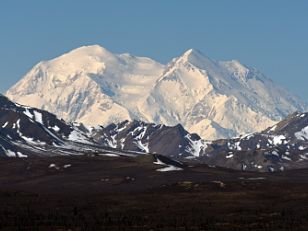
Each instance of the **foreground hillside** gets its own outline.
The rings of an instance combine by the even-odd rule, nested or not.
[[[281,173],[262,173],[241,172],[209,167],[202,165],[191,167],[183,167],[183,170],[166,172],[156,171],[162,167],[153,163],[153,159],[146,156],[133,159],[126,157],[96,157],[77,156],[73,157],[61,157],[17,159],[19,158],[0,159],[0,230],[148,230],[266,230],[270,231],[293,230],[306,230],[308,223],[308,170],[294,170]]]

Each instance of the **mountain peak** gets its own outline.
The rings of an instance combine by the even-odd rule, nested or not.
[[[204,56],[201,51],[192,48],[184,52],[184,54],[180,57],[185,58],[197,57],[199,56],[204,57]]]
[[[108,56],[113,55],[110,51],[103,47],[99,45],[88,45],[86,46],[82,46],[72,50],[65,55],[74,55],[85,56],[83,55],[92,56]]]
[[[206,56],[200,51],[196,49],[190,49],[185,52],[179,57],[176,60],[177,63],[190,63],[197,66],[206,63],[211,62],[211,59]]]

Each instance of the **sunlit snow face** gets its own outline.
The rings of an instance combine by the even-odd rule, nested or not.
[[[272,125],[286,115],[294,111],[303,109],[304,107],[301,101],[286,91],[276,86],[257,71],[243,65],[237,61],[220,62],[211,59],[197,51],[191,49],[165,66],[149,58],[132,56],[128,54],[114,54],[99,46],[87,46],[79,48],[52,60],[40,63],[29,72],[26,77],[7,92],[8,96],[15,101],[28,105],[48,110],[69,121],[79,121],[89,125],[107,124],[124,120],[140,119],[149,122],[163,123],[169,125],[174,125],[180,123],[191,132],[196,132],[206,139],[222,138],[249,132],[259,131]],[[249,78],[250,74],[254,78]]]

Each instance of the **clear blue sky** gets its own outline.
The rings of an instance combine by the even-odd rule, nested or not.
[[[292,91],[308,102],[308,0],[260,0],[256,1],[244,0],[124,0],[96,1],[92,0],[43,0],[1,0],[0,7],[0,91],[3,92],[24,75],[33,65],[42,60],[48,60],[81,45],[99,44],[116,53],[127,52],[137,55],[148,56],[164,63],[190,48],[195,48],[200,50],[209,57],[220,60],[237,59],[250,66],[255,66],[276,82]]]

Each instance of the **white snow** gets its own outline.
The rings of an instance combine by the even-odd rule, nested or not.
[[[248,134],[247,134],[241,137],[241,139],[248,140],[254,136],[254,133],[250,133]]]
[[[290,161],[291,161],[291,158],[288,157],[283,155],[282,158],[283,159]]]
[[[126,129],[126,125],[120,128],[117,128],[116,130],[118,133]]]
[[[305,150],[305,147],[304,146],[300,146],[299,145],[298,150]]]
[[[279,153],[276,151],[272,151],[272,155],[276,155],[275,156],[279,157]]]
[[[273,125],[269,131],[275,131],[277,127],[277,125],[274,125],[274,127]]]
[[[8,125],[8,122],[7,122],[1,127],[4,128]]]
[[[275,145],[279,145],[283,143],[283,141],[287,138],[283,135],[278,135],[280,136],[274,136],[273,139],[273,144]]]
[[[20,120],[19,118],[16,122],[17,128],[20,129]]]
[[[163,162],[162,162],[158,157],[154,163],[153,161],[154,164],[161,165],[167,165]]]
[[[137,140],[141,140],[144,136],[146,132],[147,128],[147,127],[138,128],[140,127],[136,128],[143,131],[139,134],[139,135],[134,138]]]
[[[230,150],[234,150],[241,151],[242,149],[241,144],[241,140],[243,139],[239,139],[237,142],[236,140],[239,138],[236,138],[234,141],[233,139],[234,143],[228,142],[228,143],[227,145]]]
[[[188,139],[190,146],[188,147],[186,147],[186,151],[192,154],[193,156],[197,157],[201,156],[200,155],[201,150],[203,150],[207,148],[207,143],[203,140],[202,139],[196,140],[195,141],[191,139],[190,135],[188,134],[184,137]]]
[[[308,140],[308,126],[304,128],[300,131],[295,133],[295,137],[300,140]]]
[[[33,117],[33,116],[27,107],[26,109],[25,107],[25,111],[23,113],[27,116],[32,119]]]
[[[114,157],[119,157],[119,155],[111,153],[107,153],[105,154],[100,154],[101,156]]]
[[[60,131],[60,128],[56,125],[53,127],[51,128],[56,132]]]
[[[20,158],[27,158],[28,156],[21,153],[22,152],[17,152],[17,156]]]
[[[308,153],[303,154],[305,155],[298,155],[304,160],[308,160]]]
[[[268,167],[268,170],[271,172],[275,172],[275,169],[272,167]]]
[[[41,124],[43,124],[42,114],[40,112],[34,111],[33,111],[35,119],[35,121]]]
[[[226,156],[227,159],[231,158],[235,155],[232,154],[230,154]]]
[[[92,143],[86,138],[88,137],[86,137],[80,132],[76,130],[73,130],[70,134],[68,138],[68,140],[81,143],[90,144]]]
[[[30,138],[22,135],[21,138],[25,140],[26,142],[30,143],[34,143],[34,142],[33,138]]]
[[[156,170],[156,171],[163,172],[176,171],[180,171],[184,169],[177,167],[176,167],[172,165],[169,165],[169,166],[162,168]]]
[[[73,165],[69,164],[66,164],[62,167],[66,169],[67,168],[71,167]]]
[[[114,148],[118,147],[117,146],[117,142],[115,138],[117,135],[116,133],[115,135],[111,136],[111,140],[107,139],[108,146]]]
[[[157,165],[161,165],[166,166],[166,167],[155,170],[161,172],[175,171],[179,171],[184,169],[171,165],[169,165],[163,162],[158,158],[157,158],[155,162],[152,162]]]
[[[190,132],[195,132],[201,135],[206,140],[228,137],[262,130],[273,125],[285,115],[295,111],[301,111],[306,109],[305,104],[295,96],[273,83],[254,68],[250,68],[235,60],[223,62],[213,60],[195,50],[190,49],[181,56],[164,65],[145,57],[138,57],[127,54],[114,54],[102,47],[96,45],[81,47],[52,60],[41,62],[34,67],[15,85],[5,94],[11,99],[19,103],[45,109],[68,121],[78,121],[90,126],[103,125],[126,120],[138,119],[158,124],[175,125],[180,123]],[[42,122],[39,116],[34,115],[36,120]],[[31,113],[26,112],[27,115],[31,117]]]
[[[59,170],[61,168],[57,166],[57,165],[53,163],[49,165],[48,168],[53,168],[57,170]]]
[[[148,143],[144,143],[144,144],[140,141],[142,140],[139,140],[135,142],[137,144],[138,148],[139,148],[146,153],[149,153],[149,150]]]
[[[126,138],[122,138],[120,141],[121,150],[122,149],[124,149]]]
[[[16,157],[16,153],[10,150],[6,150],[6,155],[9,157]]]

